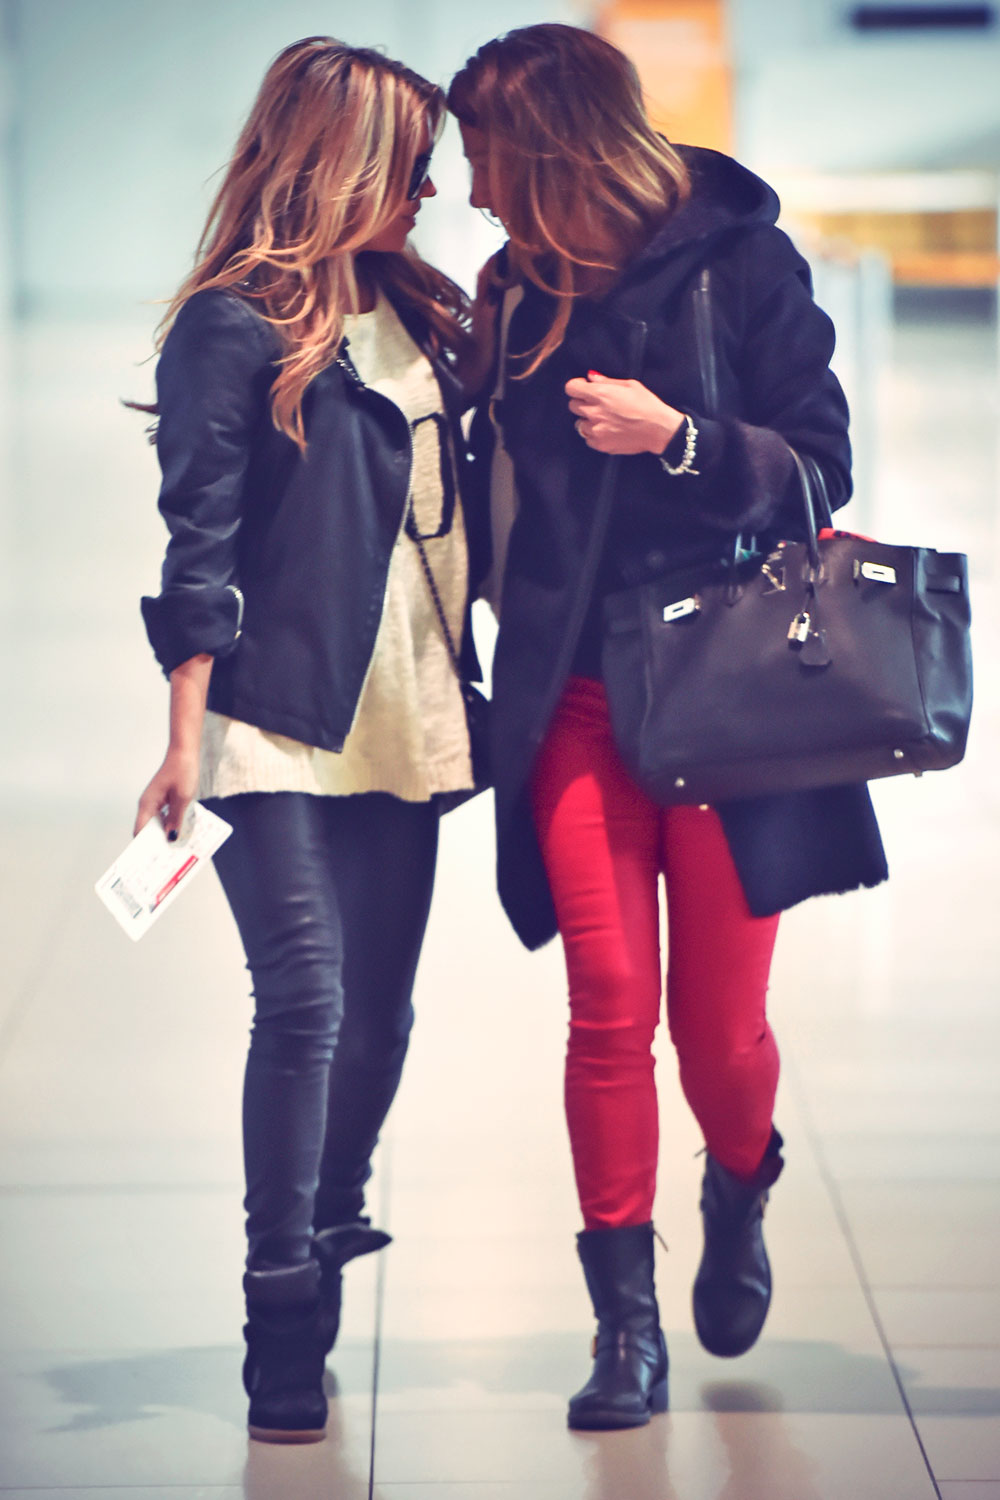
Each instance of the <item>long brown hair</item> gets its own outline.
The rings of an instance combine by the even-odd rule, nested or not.
[[[195,267],[176,293],[157,332],[160,346],[182,305],[200,289],[234,287],[257,302],[264,317],[277,329],[284,352],[271,391],[272,421],[305,449],[302,404],[307,383],[333,359],[341,340],[345,313],[356,311],[360,303],[353,256],[401,210],[416,156],[441,132],[446,108],[442,91],[413,71],[375,51],[350,47],[327,36],[303,38],[282,51],[269,67],[213,203],[197,249]],[[373,253],[363,258],[374,279],[415,307],[425,318],[438,349],[457,355],[466,347],[468,302],[460,288],[409,250],[399,254]]]
[[[522,377],[531,373],[562,343],[575,299],[606,287],[641,247],[664,217],[690,193],[689,176],[679,153],[649,124],[638,75],[631,61],[611,43],[588,31],[555,22],[516,29],[482,46],[451,81],[447,104],[461,123],[485,132],[490,203],[509,234],[512,273],[529,280],[556,299],[556,315],[544,338],[528,355]]]

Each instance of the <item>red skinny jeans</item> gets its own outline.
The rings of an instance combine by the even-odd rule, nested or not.
[[[658,876],[665,875],[668,925],[667,1017],[683,1090],[713,1156],[736,1175],[749,1177],[757,1170],[768,1145],[780,1061],[764,1006],[778,918],[751,916],[719,819],[714,810],[685,806],[662,809],[647,797],[625,771],[613,739],[603,684],[587,678],[570,679],[536,762],[531,786],[534,817],[566,954],[570,1003],[570,1025],[565,1082],[566,1111],[578,1191],[586,1229],[647,1223],[652,1217],[658,1150],[658,1112],[651,1047],[661,1008]]]

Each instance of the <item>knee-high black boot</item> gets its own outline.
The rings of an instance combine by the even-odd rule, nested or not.
[[[668,1358],[655,1295],[653,1226],[649,1224],[585,1231],[578,1235],[578,1251],[598,1324],[594,1347],[594,1367],[589,1381],[569,1402],[568,1424],[571,1428],[597,1430],[634,1427],[646,1424],[651,1413],[667,1409]]]
[[[693,1305],[696,1330],[703,1347],[717,1356],[734,1357],[746,1352],[758,1339],[769,1309],[772,1288],[771,1271],[763,1237],[762,1218],[770,1190],[783,1169],[782,1136],[774,1129],[763,1161],[752,1179],[737,1178],[708,1153],[703,1181],[701,1203],[704,1231],[704,1251],[694,1284]]]
[[[286,1269],[247,1272],[244,1278],[248,1321],[244,1330],[247,1346],[242,1379],[250,1399],[249,1428],[251,1437],[267,1442],[298,1443],[318,1441],[324,1437],[327,1417],[327,1401],[323,1390],[324,1352],[320,1327],[319,1266],[313,1261]]]
[[[333,1348],[339,1331],[342,1299],[342,1269],[350,1260],[381,1249],[391,1243],[391,1236],[384,1231],[372,1228],[366,1216],[355,1220],[319,1231],[313,1239],[313,1255],[320,1268],[320,1327],[325,1358]]]

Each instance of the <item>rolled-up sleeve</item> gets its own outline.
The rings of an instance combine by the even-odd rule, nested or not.
[[[219,291],[199,292],[182,307],[164,344],[157,370],[158,423],[157,448],[162,474],[158,505],[170,532],[158,596],[142,598],[141,607],[150,643],[165,674],[197,653],[222,656],[233,650],[241,632],[243,601],[238,574],[236,541],[242,516],[247,468],[255,425],[266,417],[267,394],[273,373],[267,324],[239,297]]]

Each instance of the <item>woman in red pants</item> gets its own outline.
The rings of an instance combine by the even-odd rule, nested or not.
[[[706,1244],[694,1288],[695,1327],[710,1352],[736,1356],[755,1343],[767,1314],[772,1284],[760,1226],[765,1199],[782,1170],[781,1139],[771,1122],[779,1062],[764,1003],[779,911],[811,895],[878,883],[887,868],[866,788],[850,787],[704,807],[657,807],[624,770],[612,735],[600,668],[604,595],[680,567],[712,566],[741,533],[771,540],[794,533],[799,512],[792,447],[814,458],[835,508],[851,494],[846,402],[830,367],[833,327],[812,301],[808,267],[776,225],[777,197],[763,181],[720,153],[671,145],[649,126],[633,66],[608,42],[577,28],[546,24],[514,31],[480,49],[453,81],[449,95],[472,170],[471,202],[501,219],[509,242],[482,275],[478,323],[496,325],[494,367],[474,427],[474,446],[492,479],[493,591],[501,621],[493,676],[499,892],[516,930],[530,948],[560,932],[567,957],[571,1020],[566,1072],[566,1111],[584,1225],[577,1244],[598,1323],[593,1373],[569,1405],[571,1427],[638,1426],[667,1404],[667,1355],[654,1293],[652,1213],[659,1145],[651,1045],[661,1006],[658,877],[665,876],[669,932],[667,1015],[684,1089],[708,1146],[701,1206]]]

